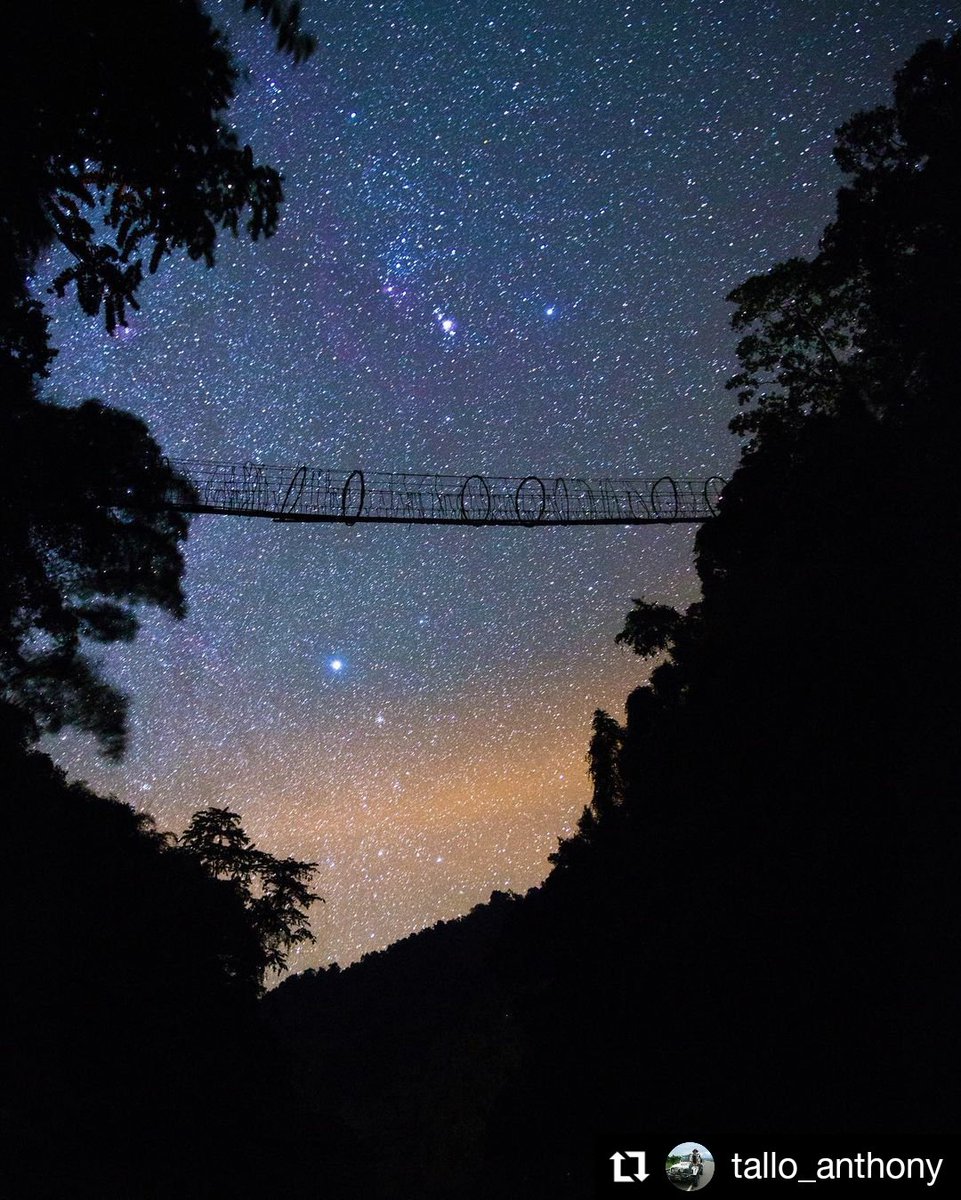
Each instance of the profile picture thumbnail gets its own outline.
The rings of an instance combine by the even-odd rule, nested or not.
[[[681,1191],[691,1192],[699,1190],[707,1185],[713,1177],[715,1164],[711,1152],[702,1144],[690,1140],[679,1144],[670,1151],[665,1162],[665,1170],[668,1181]]]

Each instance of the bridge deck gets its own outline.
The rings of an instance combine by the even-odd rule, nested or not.
[[[171,465],[190,485],[189,492],[170,493],[169,505],[182,511],[264,518],[292,522],[386,523],[497,526],[615,525],[700,523],[716,513],[724,481],[717,476],[705,481],[679,480],[667,475],[652,480],[510,477],[342,471],[319,468],[172,461]]]

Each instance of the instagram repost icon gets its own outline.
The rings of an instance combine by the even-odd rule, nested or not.
[[[665,1171],[668,1181],[680,1191],[690,1192],[698,1191],[709,1183],[713,1177],[715,1164],[711,1152],[702,1144],[690,1140],[679,1144],[670,1151],[665,1162]]]

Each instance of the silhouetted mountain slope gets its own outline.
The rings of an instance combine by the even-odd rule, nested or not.
[[[276,1183],[275,1157],[294,1145],[302,1104],[258,1016],[256,972],[242,969],[258,957],[250,922],[233,890],[207,874],[189,854],[179,851],[128,806],[96,796],[80,784],[69,784],[45,756],[21,751],[15,742],[4,747],[2,867],[7,968],[3,990],[8,1040],[3,1122],[3,1192],[10,1197],[115,1196],[160,1197],[256,1194]],[[311,1137],[331,1173],[343,1129],[330,1120]],[[288,1195],[307,1194],[297,1154],[286,1170]],[[310,1195],[316,1187],[316,1159],[310,1159]]]
[[[598,712],[589,754],[595,797],[541,889],[412,938],[348,970],[285,983],[269,1001],[270,1017],[304,1056],[304,1077],[323,1081],[370,1144],[379,1148],[395,1194],[464,1195],[580,1196],[589,1193],[593,1137],[608,1130],[937,1133],[952,1134],[961,1122],[957,1062],[959,792],[956,459],[961,350],[949,317],[961,280],[961,138],[961,75],[961,37],[922,46],[897,78],[893,106],[854,118],[838,132],[837,158],[849,178],[815,260],[783,263],[734,290],[741,371],[732,381],[745,408],[733,425],[751,438],[714,519],[701,528],[695,547],[703,598],[683,615],[639,599],[620,638],[643,656],[665,652],[648,685],[628,698],[626,727]]]

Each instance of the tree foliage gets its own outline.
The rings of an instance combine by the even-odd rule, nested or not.
[[[776,672],[799,630],[806,631],[805,651],[797,660],[798,678],[813,677],[832,653],[854,662],[872,640],[895,635],[896,614],[913,610],[912,585],[942,591],[935,548],[946,528],[959,410],[954,398],[961,369],[961,350],[950,329],[951,299],[961,291],[961,235],[955,213],[961,209],[961,37],[922,45],[896,77],[893,104],[853,117],[838,130],[835,157],[848,179],[838,194],[837,211],[813,260],[790,259],[733,290],[740,370],[728,381],[742,408],[732,423],[734,432],[750,435],[742,461],[724,492],[718,516],[700,529],[695,548],[704,598],[682,617],[668,607],[637,600],[616,640],[645,656],[668,650],[668,659],[653,675],[654,690],[666,702],[693,687],[703,695],[737,687],[730,673]],[[909,494],[894,480],[923,481],[926,494],[925,537],[911,527]],[[861,609],[861,625],[851,631],[836,604],[842,594]],[[856,526],[845,518],[855,510],[869,517]],[[907,565],[893,576],[886,565],[901,559]]]
[[[748,330],[736,349],[742,368],[726,385],[737,390],[738,403],[748,409],[733,420],[732,428],[736,433],[762,434],[771,428],[794,426],[813,413],[837,413],[848,397],[859,395],[854,354],[855,338],[852,322],[859,303],[857,281],[840,278],[833,265],[822,261],[810,262],[795,258],[775,266],[766,276],[749,279],[728,297],[739,306],[733,320],[735,330]]]
[[[183,564],[178,545],[187,533],[187,518],[167,508],[166,501],[187,499],[190,490],[170,469],[141,420],[90,400],[73,409],[39,403],[0,413],[7,459],[0,481],[0,501],[5,515],[3,539],[4,567],[0,584],[0,684],[5,700],[24,709],[40,732],[74,724],[97,735],[106,753],[117,757],[125,743],[123,699],[102,679],[87,647],[134,639],[138,626],[138,605],[155,605],[176,617],[185,611],[181,585]]]
[[[275,231],[282,194],[280,177],[273,168],[255,162],[251,146],[242,146],[224,118],[237,92],[239,70],[221,33],[196,0],[148,0],[122,12],[101,0],[79,6],[59,0],[16,6],[7,14],[3,61],[8,104],[3,201],[6,217],[0,242],[7,291],[17,309],[28,302],[23,280],[41,250],[58,241],[71,258],[53,285],[59,295],[72,286],[83,309],[92,315],[102,312],[108,330],[125,321],[127,309],[138,306],[137,293],[146,269],[153,273],[163,258],[179,248],[212,266],[219,230],[237,234],[242,225],[254,240]],[[244,0],[278,30],[279,47],[299,60],[311,52],[313,42],[299,27],[299,5],[270,0]],[[39,76],[45,80],[42,95],[35,84]],[[149,54],[132,50],[149,46]]]
[[[957,152],[961,131],[961,39],[957,35],[921,46],[895,78],[894,104],[856,115],[838,130],[834,157],[848,180],[838,193],[836,217],[823,234],[819,254],[810,262],[795,258],[743,283],[729,297],[737,306],[732,324],[746,334],[737,348],[742,370],[728,383],[748,410],[734,419],[734,431],[759,435],[795,426],[799,417],[851,408],[884,419],[944,419],[958,408],[949,397],[958,377],[959,349],[951,333],[951,301],[961,284],[961,234],[957,219],[961,196]]]
[[[642,658],[651,657],[668,649],[673,645],[682,622],[682,616],[672,607],[646,601],[642,598],[634,598],[632,609],[627,616],[624,627],[616,636],[615,643],[627,645]]]
[[[624,731],[620,724],[604,710],[599,709],[595,711],[592,725],[593,732],[587,756],[589,776],[592,783],[592,797],[591,806],[597,819],[603,819],[622,803],[623,797],[623,783],[620,760],[624,737]]]
[[[277,47],[279,51],[291,54],[296,62],[300,62],[312,53],[316,45],[316,39],[302,30],[300,25],[301,5],[297,0],[287,3],[282,0],[244,0],[244,10],[258,9],[263,19],[268,22],[277,32]]]
[[[261,980],[267,971],[281,972],[286,969],[288,952],[295,946],[316,940],[309,926],[309,908],[316,901],[324,899],[309,888],[318,864],[289,858],[278,858],[256,848],[242,828],[239,815],[225,808],[209,807],[195,813],[178,843],[212,875],[229,884],[242,899],[261,951],[259,970]]]
[[[134,637],[139,605],[155,604],[176,617],[184,613],[182,543],[187,535],[187,520],[166,510],[169,500],[190,497],[186,481],[175,476],[142,422],[92,400],[67,408],[41,399],[39,385],[54,359],[43,305],[29,289],[41,256],[49,250],[60,268],[50,290],[61,296],[73,293],[84,312],[101,318],[111,334],[138,306],[142,279],[177,250],[213,266],[219,235],[245,232],[254,240],[274,233],[282,198],[281,177],[240,142],[226,120],[241,75],[221,32],[196,0],[147,0],[121,10],[100,0],[79,5],[62,0],[43,0],[13,5],[4,13],[0,60],[5,86],[4,168],[0,184],[0,436],[6,452],[2,485],[4,578],[0,591],[0,698],[27,714],[36,733],[74,725],[96,735],[107,755],[123,753],[126,699],[105,681],[87,647]],[[299,5],[278,0],[244,0],[277,32],[278,48],[298,61],[309,55],[314,41],[301,30]]]
[[[582,857],[586,848],[612,832],[612,819],[624,800],[623,756],[625,729],[604,710],[599,709],[594,712],[590,745],[586,757],[592,788],[592,798],[579,817],[575,833],[570,837],[559,842],[558,849],[549,856],[549,860],[555,867],[568,868]]]

